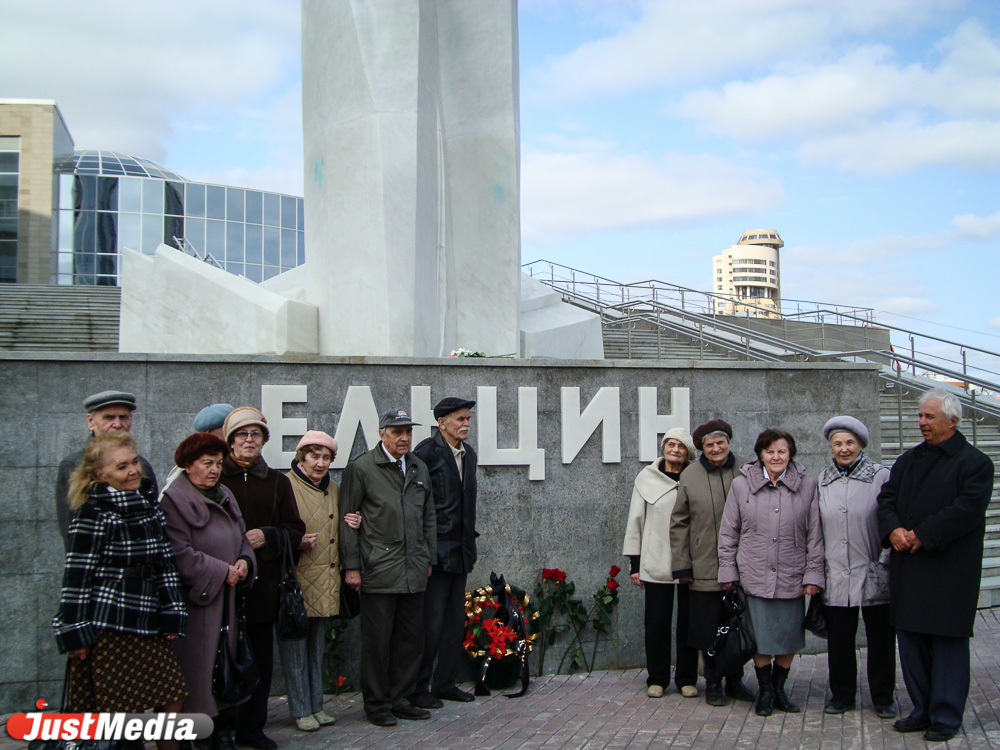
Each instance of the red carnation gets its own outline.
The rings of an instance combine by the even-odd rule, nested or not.
[[[609,591],[614,591],[618,589],[619,585],[618,581],[613,578],[607,582],[607,587]]]
[[[620,567],[616,565],[613,565],[610,570],[609,575],[611,578],[615,578],[621,571]]]

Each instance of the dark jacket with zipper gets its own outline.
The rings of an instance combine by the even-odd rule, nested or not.
[[[722,587],[718,580],[718,540],[721,521],[730,487],[738,471],[736,457],[731,452],[724,467],[717,467],[702,456],[683,471],[680,478],[677,497],[671,517],[670,539],[672,551],[673,574],[675,578],[692,578],[693,582],[689,584],[690,590],[706,592],[721,591]]]
[[[471,573],[477,558],[476,538],[477,468],[477,455],[468,443],[464,443],[463,472],[461,478],[452,448],[439,431],[431,437],[424,440],[413,450],[426,464],[430,475],[437,522],[437,557],[433,562],[435,568],[450,573]]]
[[[293,551],[297,550],[305,531],[305,525],[299,515],[292,487],[287,476],[270,468],[262,457],[246,472],[228,455],[224,460],[220,483],[231,491],[238,504],[246,530],[260,529],[264,535],[265,545],[254,550],[257,566],[257,577],[246,594],[246,620],[253,623],[266,623],[275,621],[277,617],[279,584],[281,580],[284,543],[282,529],[287,530]]]
[[[360,570],[362,580],[361,591],[368,594],[399,594],[420,593],[426,590],[429,566],[436,558],[436,515],[429,474],[425,463],[412,452],[404,456],[406,480],[378,443],[373,449],[354,458],[344,470],[340,494],[340,514],[359,513],[363,516],[360,529],[354,530],[341,520],[340,551],[343,570]]]

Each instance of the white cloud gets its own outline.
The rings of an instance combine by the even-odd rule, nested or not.
[[[265,100],[298,65],[299,3],[253,0],[237,3],[220,0],[181,0],[164,4],[116,0],[106,0],[98,4],[66,0],[5,0],[3,7],[5,37],[0,49],[0,89],[5,97],[56,99],[78,146],[111,148],[162,161],[169,141],[183,120],[208,120],[219,112],[258,98]]]
[[[618,32],[580,46],[567,55],[552,58],[537,70],[529,71],[526,79],[533,96],[549,98],[589,96],[594,93],[616,92],[657,84],[700,80],[734,70],[742,72],[772,67],[778,55],[783,59],[814,59],[845,34],[867,34],[885,28],[900,29],[918,25],[934,15],[939,5],[948,5],[947,0],[914,3],[903,0],[871,0],[867,2],[818,3],[811,0],[701,0],[697,2],[662,1],[645,3],[640,19],[631,21],[632,8],[622,9]]]
[[[526,240],[579,234],[590,231],[689,221],[712,216],[771,209],[783,200],[782,188],[774,178],[717,156],[672,154],[657,156],[616,152],[606,144],[588,143],[559,151],[526,150],[522,155],[522,232]]]
[[[952,224],[955,228],[957,236],[962,239],[985,241],[1000,237],[1000,210],[993,214],[985,217],[967,214],[956,217],[952,220]]]

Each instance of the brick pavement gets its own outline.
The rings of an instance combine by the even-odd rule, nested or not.
[[[498,694],[466,704],[448,703],[428,721],[402,722],[395,728],[377,728],[366,722],[358,693],[327,698],[326,711],[337,717],[337,725],[310,734],[296,731],[283,698],[272,699],[268,732],[284,750],[312,750],[373,748],[427,750],[461,749],[578,750],[604,748],[734,748],[749,750],[756,748],[798,748],[819,749],[876,748],[880,750],[928,747],[920,735],[900,735],[891,729],[892,722],[875,717],[866,688],[859,693],[861,709],[838,716],[823,714],[826,692],[826,655],[805,655],[796,659],[789,680],[790,695],[804,710],[799,714],[776,714],[767,718],[756,717],[751,703],[734,703],[713,709],[700,699],[684,699],[674,692],[657,701],[645,697],[645,671],[639,670],[596,672],[590,675],[548,676],[534,679],[528,696],[510,700]],[[979,611],[972,647],[972,684],[962,732],[955,740],[937,747],[958,748],[1000,748],[1000,608]],[[911,708],[898,673],[898,705],[903,716]],[[0,750],[24,746],[5,737],[0,740]],[[859,671],[863,680],[866,651],[861,649]],[[746,684],[756,689],[751,669]]]

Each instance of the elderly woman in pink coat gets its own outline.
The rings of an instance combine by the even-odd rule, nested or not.
[[[800,708],[789,699],[784,687],[794,655],[805,646],[803,621],[806,595],[815,596],[825,584],[824,561],[825,550],[820,519],[818,486],[816,480],[806,475],[803,466],[793,460],[796,454],[795,439],[788,433],[774,428],[761,432],[753,448],[758,460],[744,464],[731,486],[722,519],[719,537],[719,582],[727,589],[738,582],[746,594],[747,611],[757,650],[753,658],[759,686],[756,714],[770,716],[775,705],[784,712],[798,712]]]
[[[215,718],[215,731],[211,740],[211,750],[234,750],[235,710],[217,701],[212,692],[212,676],[223,612],[224,596],[229,598],[230,649],[235,649],[236,623],[236,585],[253,580],[256,563],[239,508],[230,491],[219,483],[223,459],[230,451],[224,440],[207,432],[198,432],[182,441],[175,452],[175,463],[183,470],[163,492],[161,503],[166,520],[167,535],[172,547],[188,608],[188,636],[173,643],[190,692],[182,709],[187,713],[203,713]]]

